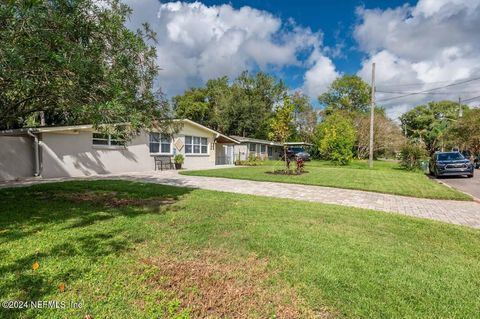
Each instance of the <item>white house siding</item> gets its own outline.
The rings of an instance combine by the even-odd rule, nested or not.
[[[213,146],[215,137],[214,133],[205,130],[192,125],[188,123],[185,123],[179,133],[174,136],[173,141],[173,145],[177,144],[177,141],[180,140],[182,147],[178,150],[174,145],[175,150],[174,153],[178,154],[180,153],[184,155],[185,160],[182,168],[189,169],[195,169],[210,168],[215,165],[215,151]],[[208,143],[207,148],[207,154],[185,154],[185,136],[192,136],[203,137],[207,138]]]
[[[247,144],[238,144],[234,146],[234,157],[236,161],[241,160],[239,161],[244,161],[248,159],[248,148]]]
[[[92,138],[93,132],[89,131],[82,131],[74,133],[68,131],[55,133],[42,133],[40,143],[42,160],[41,175],[47,178],[51,177],[74,176],[86,176],[98,174],[148,171],[154,169],[154,159],[149,155],[148,136],[145,134],[141,134],[128,143],[126,147],[109,148],[108,146],[92,145]]]
[[[33,176],[34,172],[33,138],[29,137],[17,136],[12,137],[8,136],[0,136],[0,180],[12,180],[18,178],[29,177]]]
[[[265,153],[261,151],[261,143],[253,143],[247,142],[234,146],[235,160],[248,160],[249,155],[257,156],[263,159],[271,159],[275,160],[281,158],[282,146],[276,146],[266,145]],[[255,151],[250,151],[250,144],[256,144]],[[268,148],[272,148],[272,156],[268,156]]]
[[[136,172],[151,171],[155,169],[154,155],[168,156],[172,158],[176,154],[182,153],[185,158],[183,167],[187,169],[194,169],[213,168],[216,163],[216,148],[223,150],[225,144],[215,144],[216,133],[200,127],[185,121],[180,131],[173,137],[169,154],[151,154],[149,146],[149,132],[144,132],[135,137],[124,146],[93,145],[93,130],[88,128],[74,129],[68,128],[60,131],[39,133],[40,171],[41,176],[46,178],[76,176],[87,176],[99,174]],[[33,148],[33,139],[22,135],[22,137],[0,137],[0,180],[5,180],[33,176],[34,157]],[[185,154],[185,136],[200,137],[207,138],[207,154]]]

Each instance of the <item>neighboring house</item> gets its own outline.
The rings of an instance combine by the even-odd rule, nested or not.
[[[278,159],[282,156],[283,150],[283,145],[280,143],[259,139],[237,136],[229,136],[239,142],[239,144],[233,146],[234,159],[243,161],[248,159],[251,155],[263,159],[270,159],[274,160]]]
[[[155,169],[154,156],[172,157],[176,154],[184,154],[185,160],[183,167],[187,169],[206,168],[211,168],[216,165],[233,164],[233,160],[229,154],[235,144],[240,142],[190,120],[176,120],[182,122],[181,130],[171,137],[154,131],[141,133],[125,144],[121,139],[95,132],[93,125],[81,125],[57,127],[45,127],[26,129],[19,129],[0,131],[0,180],[6,180],[33,176],[52,177],[85,176],[101,174],[150,171]]]

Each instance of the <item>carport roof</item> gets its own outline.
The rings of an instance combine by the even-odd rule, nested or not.
[[[232,135],[230,137],[240,142],[241,143],[253,143],[270,145],[275,146],[283,146],[283,144],[276,142],[260,139],[251,138],[247,137],[244,137]]]

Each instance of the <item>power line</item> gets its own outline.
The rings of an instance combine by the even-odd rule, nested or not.
[[[424,93],[414,92],[394,91],[386,91],[376,90],[377,93],[392,94],[410,94],[414,93],[432,95],[452,95],[471,94],[476,94],[480,93],[479,91],[472,92],[474,91],[468,92],[428,92]]]
[[[380,87],[387,86],[393,86],[397,87],[402,86],[408,86],[425,85],[436,84],[445,83],[449,83],[452,81],[439,81],[435,82],[425,82],[407,83],[394,83],[388,84],[388,81],[387,83],[383,83],[379,85]]]
[[[480,77],[476,78],[475,78],[468,80],[467,80],[460,82],[454,83],[447,85],[430,89],[417,92],[413,92],[406,94],[400,96],[383,99],[376,101],[379,102],[383,102],[387,101],[401,98],[409,96],[421,94],[445,88],[459,85],[472,82],[475,81],[480,80]]]
[[[462,100],[462,103],[467,102],[480,98],[480,94],[479,96],[476,96],[468,99]]]

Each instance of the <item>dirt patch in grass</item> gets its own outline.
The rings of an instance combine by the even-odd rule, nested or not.
[[[251,256],[242,260],[233,260],[223,253],[209,251],[201,254],[196,259],[180,260],[174,260],[167,258],[159,258],[142,260],[144,264],[158,268],[157,274],[148,279],[148,285],[155,289],[160,289],[171,293],[180,300],[182,308],[188,308],[192,317],[197,318],[333,318],[334,314],[326,309],[314,312],[307,308],[304,302],[292,288],[275,284],[271,280],[274,274],[267,266],[267,262],[255,256]]]
[[[308,173],[308,171],[304,171],[288,170],[278,169],[273,171],[268,171],[265,173],[272,175],[292,175],[296,176]]]
[[[176,201],[172,198],[138,198],[118,197],[118,194],[115,192],[74,192],[72,193],[56,193],[54,197],[67,199],[75,203],[89,202],[96,204],[109,208],[116,208],[130,206],[142,206],[148,208],[157,208],[159,207],[173,204]]]

